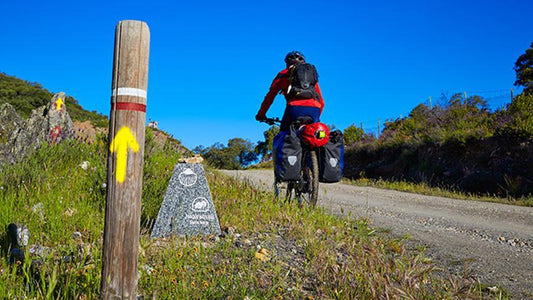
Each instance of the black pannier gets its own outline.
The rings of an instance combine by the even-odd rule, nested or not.
[[[323,183],[333,183],[341,181],[343,172],[344,164],[343,156],[344,156],[343,134],[340,130],[336,130],[332,132],[331,131],[328,143],[320,149],[319,154],[319,181]]]
[[[274,164],[274,171],[277,181],[289,181],[298,180],[300,176],[302,155],[302,148],[299,137],[297,135],[295,129],[291,126],[291,131],[280,131],[274,138],[273,142]]]

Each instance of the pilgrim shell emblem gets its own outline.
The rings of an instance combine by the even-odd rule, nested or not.
[[[189,167],[179,174],[178,179],[181,184],[186,187],[188,187],[194,185],[197,181],[197,174],[193,172]]]
[[[209,209],[209,203],[207,199],[203,197],[199,197],[195,199],[194,198],[192,205],[192,210],[196,212],[207,212]]]

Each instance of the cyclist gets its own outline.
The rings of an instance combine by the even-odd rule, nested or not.
[[[319,86],[317,81],[315,86],[316,94],[315,98],[301,99],[296,99],[291,97],[288,91],[290,84],[289,74],[292,68],[301,63],[305,63],[305,57],[301,52],[293,51],[287,54],[285,58],[286,68],[278,73],[274,79],[267,94],[265,96],[258,113],[255,117],[257,121],[264,121],[266,118],[266,114],[273,102],[275,97],[279,93],[283,94],[286,98],[287,104],[281,123],[280,128],[281,131],[286,131],[290,130],[290,124],[299,117],[308,116],[312,118],[314,122],[319,122],[320,116],[324,107],[324,103]]]

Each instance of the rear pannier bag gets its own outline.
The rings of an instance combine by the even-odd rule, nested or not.
[[[297,135],[295,130],[291,127],[291,131],[280,131],[274,138],[273,142],[274,164],[274,171],[276,179],[280,181],[289,181],[298,180],[300,176],[302,153],[302,149],[299,137]]]
[[[332,132],[331,131],[328,143],[320,149],[319,154],[319,181],[323,183],[333,183],[341,181],[344,165],[344,154],[343,135],[340,130],[336,130]]]

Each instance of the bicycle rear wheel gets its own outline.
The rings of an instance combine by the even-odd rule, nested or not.
[[[302,179],[300,183],[298,199],[301,205],[304,201],[312,207],[316,206],[318,198],[318,194],[319,188],[318,189],[319,182],[318,177],[319,179],[318,161],[317,154],[316,150],[308,150],[308,158],[303,162],[308,162],[302,167],[302,171],[301,177]]]

